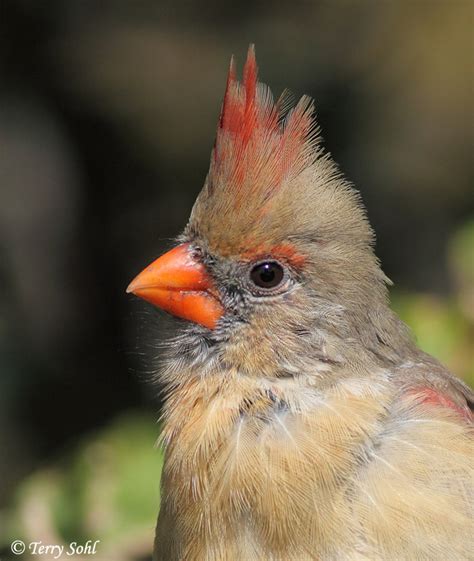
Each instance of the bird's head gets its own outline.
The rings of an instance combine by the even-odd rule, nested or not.
[[[275,103],[268,87],[258,81],[255,51],[250,46],[241,84],[237,79],[233,60],[231,63],[208,176],[193,208],[189,222],[176,247],[152,263],[130,284],[128,291],[189,322],[185,332],[202,349],[204,343],[219,348],[219,355],[227,364],[248,372],[260,372],[265,375],[294,375],[308,359],[319,363],[321,371],[373,348],[375,356],[384,345],[389,356],[397,342],[393,332],[401,331],[398,322],[388,310],[384,277],[372,248],[373,235],[358,194],[343,178],[332,160],[322,150],[311,99],[303,96],[294,107],[286,93]]]

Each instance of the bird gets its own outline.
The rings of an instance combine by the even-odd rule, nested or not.
[[[286,91],[275,101],[269,87],[259,81],[254,45],[250,45],[240,81],[232,57],[208,173],[186,225],[173,248],[147,266],[126,289],[176,318],[176,332],[165,342],[159,378],[164,394],[161,441],[166,452],[161,481],[161,502],[154,547],[154,561],[473,561],[473,391],[442,364],[418,348],[410,331],[390,307],[387,278],[374,251],[374,235],[358,190],[345,178],[322,144],[312,99],[304,95],[297,103]]]

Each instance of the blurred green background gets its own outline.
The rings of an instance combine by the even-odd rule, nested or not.
[[[314,97],[326,147],[361,192],[377,235],[377,252],[389,277],[394,281],[393,304],[413,330],[420,344],[467,381],[473,383],[474,262],[473,137],[473,3],[469,0],[278,2],[150,1],[1,0],[0,5],[0,451],[0,560],[33,558],[10,555],[12,539],[57,544],[101,539],[95,561],[144,561],[150,558],[154,525],[159,506],[160,451],[153,447],[159,432],[159,391],[149,380],[157,365],[162,316],[124,293],[130,279],[165,248],[184,225],[206,173],[230,55],[235,54],[241,67],[248,44],[255,41],[262,79],[278,94],[285,88]]]

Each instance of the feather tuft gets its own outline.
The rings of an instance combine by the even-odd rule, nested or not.
[[[258,81],[258,70],[254,46],[250,45],[244,67],[242,83],[237,80],[234,60],[232,56],[211,165],[211,178],[214,183],[222,183],[235,189],[239,192],[234,200],[238,204],[250,195],[260,195],[260,200],[265,201],[285,180],[293,178],[314,162],[319,155],[317,148],[318,142],[318,131],[313,114],[313,101],[304,95],[292,109],[290,95],[285,91],[275,104],[270,88]]]

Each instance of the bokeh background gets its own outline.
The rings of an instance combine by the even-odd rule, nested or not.
[[[124,293],[130,279],[170,244],[169,240],[181,230],[206,174],[230,56],[233,52],[241,66],[249,43],[255,41],[262,79],[278,94],[285,88],[314,96],[327,149],[360,190],[377,233],[377,252],[389,277],[394,280],[393,304],[412,328],[421,345],[466,380],[473,382],[474,259],[473,138],[473,1],[467,0],[252,2],[145,0],[136,1],[0,0],[0,559],[33,559],[32,555],[12,556],[9,546],[13,538],[59,545],[100,539],[95,561],[144,561],[150,558],[154,522],[159,508],[160,451],[155,448],[160,403],[157,389],[148,380],[156,365],[161,315]]]

